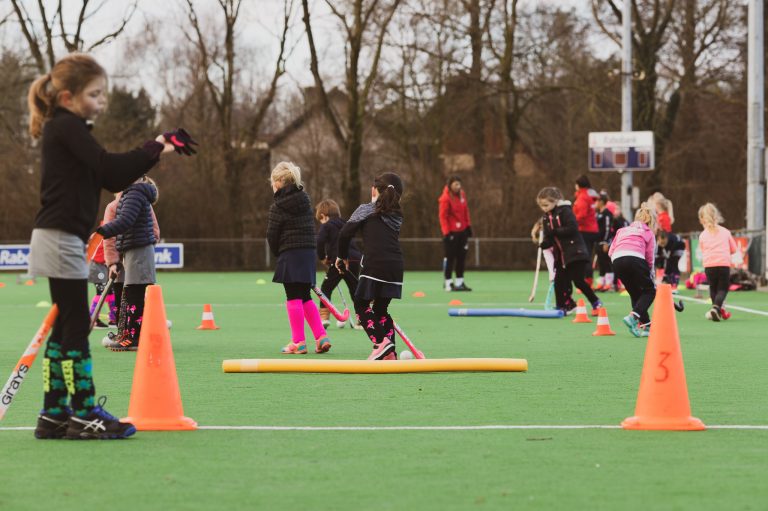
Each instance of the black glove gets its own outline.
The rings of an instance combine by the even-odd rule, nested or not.
[[[175,150],[178,154],[182,154],[190,156],[198,152],[191,146],[198,145],[198,144],[187,131],[182,128],[178,128],[177,130],[169,132],[163,133],[163,136],[167,142],[173,145]]]
[[[105,232],[102,226],[100,226],[96,229],[96,233],[102,236],[102,238],[105,234]]]
[[[471,226],[467,226],[466,230],[465,231],[467,235],[467,237],[471,237],[473,236],[473,232]]]
[[[454,235],[453,233],[449,233],[449,234],[444,236],[443,238],[444,242],[452,242],[454,239]]]

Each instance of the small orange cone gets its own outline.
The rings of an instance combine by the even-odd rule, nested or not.
[[[577,302],[576,313],[575,319],[571,323],[591,323],[592,321],[588,316],[586,311],[586,307],[583,299],[579,299]]]
[[[599,310],[599,315],[597,321],[597,326],[595,332],[591,335],[596,336],[611,336],[615,335],[615,332],[611,330],[607,313],[606,307],[600,307]]]
[[[215,323],[213,314],[212,309],[210,304],[204,304],[204,309],[203,309],[201,325],[195,328],[201,330],[218,330],[219,328]]]
[[[457,299],[452,299],[454,300],[449,301],[448,305],[455,306],[463,305],[463,303],[462,301]]]
[[[691,416],[691,412],[671,288],[670,284],[660,284],[657,290],[650,334],[647,345],[634,417],[626,418],[621,424],[624,429],[641,430],[704,430],[705,426],[700,419]]]
[[[174,359],[161,289],[159,285],[149,285],[146,290],[145,307],[138,349],[128,412],[129,416],[122,421],[134,424],[138,430],[197,430],[197,422],[184,416]]]
[[[412,296],[418,298],[422,298],[426,296],[427,295],[423,292],[421,291],[417,291],[412,293]]]
[[[6,286],[5,283],[1,282],[0,283],[0,288],[4,288]]]
[[[27,280],[26,280],[24,284],[26,286],[31,286],[35,285],[35,281],[31,279]]]

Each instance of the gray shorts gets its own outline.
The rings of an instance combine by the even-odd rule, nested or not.
[[[156,277],[154,257],[154,245],[147,246],[128,250],[123,256],[124,276],[124,281],[125,285],[143,284],[154,284],[156,281]]]
[[[108,269],[106,265],[98,263],[91,261],[89,265],[89,269],[88,282],[95,284],[106,284],[108,279]]]
[[[29,274],[38,277],[44,277],[64,279],[88,279],[88,264],[86,260],[86,245],[78,236],[56,229],[47,229],[37,228],[32,231],[30,245]]]

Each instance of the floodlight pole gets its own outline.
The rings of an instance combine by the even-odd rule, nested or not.
[[[763,10],[763,0],[749,0],[748,11],[748,123],[747,172],[747,230],[761,230],[766,228],[766,214],[765,187],[766,181],[764,128],[764,59],[763,36],[764,25]],[[765,247],[765,264],[763,268],[764,273],[768,274],[768,232],[766,232]]]
[[[633,71],[632,60],[632,23],[631,0],[624,0],[622,22],[622,74],[622,131],[632,132],[632,75]],[[621,200],[622,212],[625,218],[631,221],[633,217],[631,200],[632,196],[633,176],[632,171],[626,170],[621,173]]]

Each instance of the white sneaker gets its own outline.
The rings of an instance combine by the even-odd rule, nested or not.
[[[102,339],[101,343],[103,347],[108,347],[113,344],[113,343],[117,336],[116,333],[112,332],[108,332],[106,336]]]
[[[320,322],[322,322],[323,327],[327,329],[330,325],[330,320],[324,319]]]
[[[345,321],[338,321],[336,322],[337,328],[341,328],[340,329],[345,327],[346,323]]]

